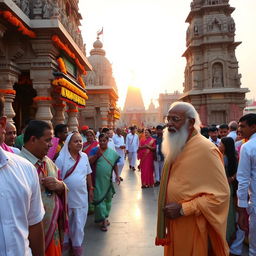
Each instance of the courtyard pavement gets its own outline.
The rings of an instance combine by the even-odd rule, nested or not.
[[[111,224],[109,227],[107,232],[102,232],[95,223],[92,215],[88,216],[85,232],[84,251],[84,256],[159,256],[163,255],[163,247],[156,247],[154,243],[156,231],[157,201],[159,188],[141,189],[140,176],[140,172],[135,172],[128,170],[128,166],[126,162],[122,175],[124,179],[120,186],[116,186],[116,193],[114,196],[109,220]],[[243,256],[248,256],[248,250],[246,247]]]

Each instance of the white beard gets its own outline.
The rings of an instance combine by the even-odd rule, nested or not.
[[[186,122],[180,129],[178,132],[175,128],[171,128],[177,132],[172,132],[172,133],[168,131],[168,127],[164,129],[163,137],[162,150],[162,151],[166,158],[167,159],[171,161],[171,163],[173,163],[179,154],[180,154],[184,147],[188,138],[189,133],[188,132],[188,122]]]

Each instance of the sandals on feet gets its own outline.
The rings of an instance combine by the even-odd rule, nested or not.
[[[104,232],[106,232],[108,230],[106,225],[104,224],[103,223],[100,227],[100,230]]]

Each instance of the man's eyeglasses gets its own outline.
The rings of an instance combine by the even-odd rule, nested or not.
[[[183,120],[183,119],[177,116],[166,116],[165,118],[165,122],[166,124],[171,121],[174,123],[178,123],[179,121]]]

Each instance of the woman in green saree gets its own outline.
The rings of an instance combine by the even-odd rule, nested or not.
[[[107,231],[107,226],[110,224],[108,220],[109,215],[111,208],[112,202],[112,198],[115,193],[114,187],[112,181],[112,174],[114,170],[116,176],[116,180],[117,184],[120,184],[120,178],[118,172],[117,163],[120,157],[116,152],[108,147],[108,138],[106,134],[100,134],[99,139],[99,146],[91,150],[89,158],[90,164],[92,165],[94,181],[94,200],[93,204],[95,205],[95,222],[100,224],[100,229],[103,231]]]

